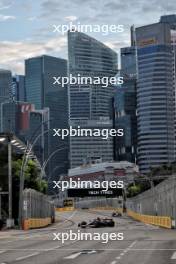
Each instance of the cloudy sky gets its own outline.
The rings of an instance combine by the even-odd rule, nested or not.
[[[176,13],[176,0],[152,0],[148,1],[144,0],[101,0],[97,1],[93,0],[10,0],[0,0],[0,27],[1,31],[0,38],[0,68],[11,69],[13,73],[22,74],[24,71],[24,59],[34,56],[45,54],[51,55],[63,58],[67,58],[67,36],[57,33],[53,33],[53,24],[68,24],[71,20],[75,23],[79,22],[84,25],[89,24],[95,25],[97,24],[101,25],[105,24],[112,25],[124,24],[125,29],[123,33],[113,33],[107,36],[103,36],[102,33],[92,33],[90,35],[101,41],[118,52],[120,47],[128,46],[130,38],[129,31],[130,25],[140,26],[158,21],[161,15]]]

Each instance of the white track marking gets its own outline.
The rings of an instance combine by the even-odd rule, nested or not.
[[[176,252],[174,252],[171,258],[172,259],[176,259]]]
[[[35,253],[25,256],[16,258],[16,261],[23,260],[31,257],[36,256],[40,253],[39,252],[35,252]]]
[[[69,256],[63,258],[66,259],[74,259],[81,255],[83,253],[81,252],[77,252],[79,253],[75,253]]]

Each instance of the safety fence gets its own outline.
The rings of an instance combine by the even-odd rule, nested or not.
[[[164,217],[166,216],[171,218],[173,223],[172,225],[176,227],[176,175],[171,175],[168,179],[163,181],[154,187],[132,198],[127,199],[126,203],[126,207],[127,209],[140,214],[142,215],[157,216]]]
[[[111,208],[111,209],[118,208],[123,208],[123,201],[122,197],[118,198],[117,197],[113,198],[102,198],[98,197],[96,198],[83,198],[76,201],[74,203],[75,208],[104,208],[105,210]]]
[[[123,213],[123,209],[122,208],[108,207],[96,207],[94,208],[84,208],[86,209],[94,211],[110,210],[113,210],[120,213]],[[80,208],[76,209],[73,207],[64,207],[62,208],[55,208],[55,211],[58,212],[64,212],[69,211],[80,210],[78,209]]]
[[[104,210],[102,211],[106,210],[104,211],[108,210],[117,212],[122,214],[123,212],[123,208],[108,207],[98,207],[96,208],[89,208],[89,210],[94,211],[101,211]]]
[[[42,227],[47,226],[55,221],[55,210],[53,202],[51,201],[49,197],[43,194],[32,189],[25,189],[23,192],[23,215],[22,213],[23,219],[23,229],[26,230],[33,228],[38,228]]]
[[[136,220],[143,222],[147,224],[150,224],[163,227],[172,229],[172,221],[171,217],[159,216],[146,215],[140,214],[130,210],[127,210],[127,215],[131,217]]]

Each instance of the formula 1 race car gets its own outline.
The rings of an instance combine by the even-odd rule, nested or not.
[[[121,217],[123,215],[119,212],[113,212],[112,215],[112,217]]]
[[[107,227],[114,227],[115,225],[115,223],[113,219],[109,218],[102,218],[102,219],[98,217],[98,218],[95,219],[89,223],[85,222],[87,221],[82,221],[82,222],[78,224],[78,227],[84,228],[88,227],[92,228]]]

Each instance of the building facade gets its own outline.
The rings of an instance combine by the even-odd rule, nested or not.
[[[29,122],[28,139],[30,141],[34,141],[38,136],[38,141],[37,139],[36,143],[33,148],[33,151],[39,160],[41,164],[44,164],[44,161],[48,158],[49,152],[49,135],[50,121],[49,108],[45,108],[42,110],[37,110],[33,109],[30,113],[29,118]]]
[[[3,132],[3,121],[2,108],[4,103],[9,101],[11,97],[12,81],[12,76],[11,71],[2,69],[0,69],[0,123],[1,127],[0,128],[0,132]]]
[[[26,102],[26,93],[25,80],[25,76],[21,75],[15,75],[14,77],[13,75],[12,91],[13,97],[15,101],[19,101]]]
[[[27,133],[29,129],[29,120],[30,112],[34,110],[34,105],[24,102],[7,101],[7,102],[4,103],[2,107],[2,117],[3,115],[2,122],[2,128],[3,132],[9,133],[9,132],[13,133],[19,137],[23,142],[26,142],[27,140]]]
[[[170,163],[175,160],[175,132],[174,128],[175,122],[175,54],[173,51],[175,48],[172,41],[176,31],[176,16],[163,16],[159,23],[144,26],[136,29],[137,49],[138,82],[137,87],[137,98],[138,132],[138,162],[140,170],[143,174],[149,172],[151,168]]]
[[[54,180],[58,180],[60,173],[66,173],[68,168],[68,138],[64,140],[57,138],[53,137],[53,128],[63,128],[68,127],[68,107],[67,88],[66,84],[63,88],[61,85],[53,85],[54,82],[53,77],[63,77],[67,76],[67,62],[66,60],[50,56],[43,55],[38,57],[28,59],[25,63],[25,72],[26,78],[25,82],[26,86],[27,101],[33,103],[37,110],[41,110],[45,108],[49,108],[50,114],[49,146],[49,156],[51,157],[48,163],[48,168],[54,171],[50,171]],[[57,166],[57,172],[55,169]]]
[[[136,82],[137,84],[136,75],[136,50],[134,41],[132,40],[132,47],[121,48],[121,68],[120,75],[124,77],[124,83],[116,87],[115,100],[114,98],[115,121],[115,126],[118,130],[118,128],[123,128],[124,132],[124,136],[115,140],[115,160],[120,161],[124,160],[131,162],[136,163],[137,151],[137,127],[136,104]],[[133,30],[132,33],[133,35]]]
[[[83,33],[68,31],[68,44],[69,66],[69,76],[71,75],[75,77],[89,77],[90,79],[85,83],[69,84],[69,122],[73,127],[79,125],[83,128],[94,128],[101,127],[112,128],[112,100],[114,93],[114,87],[108,83],[107,88],[100,84],[96,84],[91,82],[95,77],[113,77],[117,72],[117,54],[112,50],[100,42]],[[78,137],[70,137],[70,163],[72,168],[80,165],[89,158],[94,159],[100,158],[104,161],[110,161],[114,159],[113,146],[113,139],[109,138],[106,140],[99,138],[94,138],[88,137],[84,138]]]

